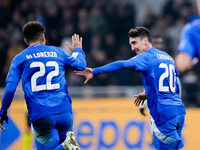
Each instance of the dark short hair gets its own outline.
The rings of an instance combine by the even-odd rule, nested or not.
[[[147,37],[149,42],[152,43],[151,40],[151,36],[150,32],[147,28],[139,26],[139,27],[134,28],[136,29],[130,29],[129,34],[128,32],[129,36],[129,37],[136,38],[134,37],[139,37],[141,39],[145,39],[143,38]]]
[[[40,40],[40,39],[43,33],[44,35],[45,31],[45,28],[40,22],[36,21],[31,21],[29,22],[22,27],[22,32],[28,43],[29,42],[35,42],[39,40]]]

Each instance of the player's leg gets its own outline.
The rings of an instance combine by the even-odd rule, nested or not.
[[[54,149],[59,150],[64,150],[64,147],[60,144],[60,140],[57,128],[58,117],[56,117],[62,114],[57,114],[59,115],[53,115],[48,117],[42,118],[33,122],[32,125],[32,129],[33,133],[36,143],[37,150],[50,150]],[[65,123],[65,130],[69,129],[71,122],[71,117],[67,117],[58,121]]]
[[[170,147],[162,142],[157,138],[157,135],[156,137],[154,133],[153,136],[153,140],[154,138],[153,143],[156,148],[156,150],[177,150],[174,148]]]
[[[177,131],[180,138],[182,135],[182,130],[184,126],[185,118],[185,114],[180,114],[182,115],[178,115],[177,118],[178,122],[177,129]],[[178,150],[177,148],[176,150]]]
[[[75,133],[71,131],[73,131],[73,118],[72,114],[66,113],[63,114],[58,116],[57,117],[57,129],[59,134],[60,142],[65,148],[65,149],[69,150],[73,149],[74,150],[79,150],[80,148],[75,139]],[[66,118],[68,118],[70,119],[66,122],[60,121],[63,120]]]
[[[52,150],[54,149],[60,144],[58,134],[56,130],[57,129],[49,130],[44,130],[46,131],[39,130],[34,127],[33,128],[33,133],[35,140],[35,142],[37,150]]]
[[[160,125],[159,125],[155,123],[151,124],[153,125],[154,139],[154,143],[155,147],[159,150],[172,150],[179,149],[183,147],[183,143],[181,138],[179,134],[178,133],[177,129],[179,125],[178,125],[180,121],[179,122],[180,115],[179,115],[175,117]]]
[[[66,135],[68,131],[73,131],[73,117],[71,113],[62,113],[64,114],[60,114],[54,117],[56,117],[56,128],[58,131],[60,142],[60,143],[64,142],[65,138],[66,140]]]
[[[177,126],[177,131],[180,138],[182,135],[182,130],[184,125],[185,119],[185,114],[180,114],[182,115],[178,115],[177,118],[178,123]]]

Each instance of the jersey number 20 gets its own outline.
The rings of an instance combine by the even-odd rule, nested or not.
[[[167,64],[163,63],[162,62],[159,66],[159,68],[164,68],[165,70],[165,72],[160,76],[159,81],[159,91],[162,92],[166,92],[170,90],[171,92],[175,92],[175,88],[176,76],[173,74],[175,74],[175,70],[174,65],[170,64],[169,67]],[[169,86],[165,86],[163,85],[165,77],[166,78],[168,78],[169,76]]]
[[[30,68],[32,68],[39,67],[40,69],[40,70],[34,73],[31,79],[31,84],[32,92],[40,91],[45,90],[49,90],[58,89],[60,88],[60,84],[59,83],[53,84],[52,83],[52,78],[56,76],[58,76],[59,72],[59,67],[57,62],[53,61],[49,61],[46,63],[46,67],[55,67],[55,70],[52,71],[47,74],[46,80],[46,84],[41,85],[37,85],[36,83],[37,79],[45,74],[45,65],[41,62],[34,62],[30,64]]]

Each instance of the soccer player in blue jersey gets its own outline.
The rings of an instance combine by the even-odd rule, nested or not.
[[[0,112],[0,128],[4,130],[3,121],[8,122],[7,110],[12,102],[14,93],[20,79],[22,80],[22,86],[25,96],[26,103],[32,126],[32,130],[35,140],[37,150],[76,150],[80,149],[75,140],[75,136],[72,130],[73,123],[72,110],[72,104],[71,99],[68,93],[67,84],[65,77],[65,69],[85,70],[86,66],[85,54],[82,49],[82,39],[76,33],[72,37],[72,44],[67,43],[68,47],[73,51],[72,56],[67,54],[60,48],[53,46],[46,46],[45,33],[45,28],[41,23],[33,21],[23,25],[22,31],[25,38],[25,43],[29,46],[24,51],[15,56],[10,67],[6,80],[6,85],[2,101],[2,104]]]
[[[165,51],[165,42],[163,37],[159,35],[157,35],[153,37],[152,40],[152,44],[155,48],[160,50]],[[140,111],[142,115],[146,116],[146,114],[144,112],[145,109],[147,109],[147,105],[146,100],[143,105],[140,106]],[[141,94],[141,97],[144,93],[146,98],[146,96],[145,92],[143,93],[139,93],[139,96],[138,94],[134,96],[136,97],[140,97]],[[143,98],[142,96],[141,98]]]
[[[193,58],[197,57],[199,61],[198,62],[198,68],[200,68],[200,43],[199,45],[200,37],[200,19],[197,19],[193,21],[186,24],[182,30],[181,36],[181,40],[178,49],[178,53],[176,57],[175,56],[175,61],[177,68],[178,69],[180,73],[185,72],[191,70],[196,64],[194,60],[193,62]],[[200,14],[200,0],[195,1],[197,2],[198,13]]]
[[[154,144],[157,150],[172,150],[179,149],[183,147],[183,142],[181,136],[182,130],[184,123],[186,110],[179,96],[179,87],[177,79],[179,75],[173,60],[167,53],[159,50],[153,47],[151,41],[151,36],[149,30],[144,27],[137,27],[129,31],[129,42],[133,51],[138,55],[128,60],[124,60],[118,61],[99,67],[93,69],[91,68],[87,68],[83,71],[75,71],[75,74],[84,76],[86,77],[85,84],[96,75],[115,71],[123,69],[129,69],[133,71],[139,72],[143,81],[145,92],[144,99],[136,98],[134,102],[137,107],[147,98],[147,102],[150,112],[152,119],[151,124],[153,128],[153,132]]]

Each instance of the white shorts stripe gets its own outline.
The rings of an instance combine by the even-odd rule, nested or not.
[[[171,147],[175,147],[178,143],[179,140],[165,135],[159,131],[159,130],[156,126],[154,121],[152,121],[151,124],[153,131],[156,137],[162,142],[167,145]]]

